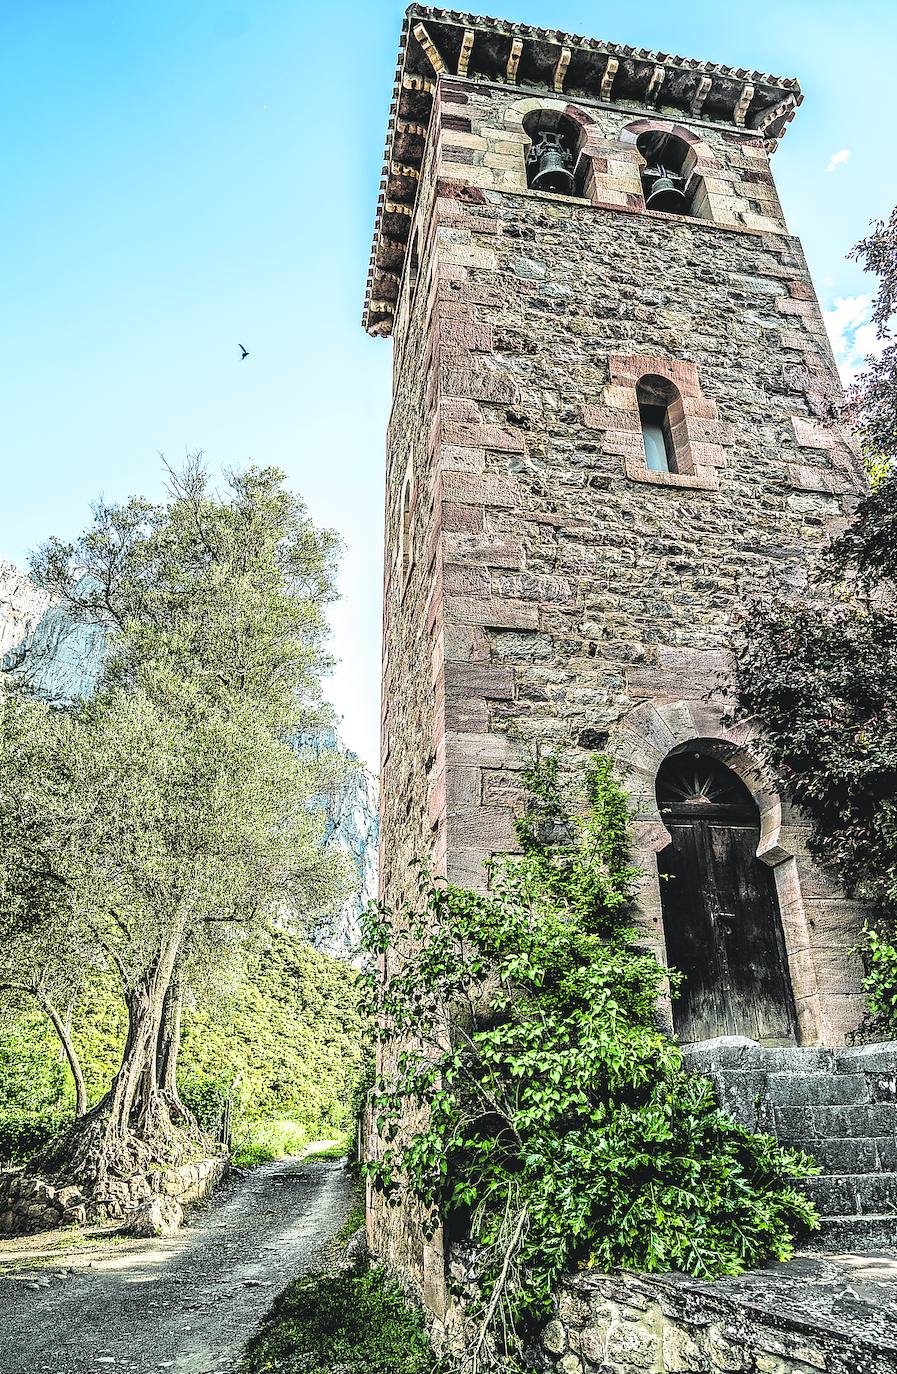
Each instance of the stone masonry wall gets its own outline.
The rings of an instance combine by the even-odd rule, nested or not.
[[[182,1206],[199,1200],[215,1186],[227,1168],[227,1161],[224,1157],[204,1160],[147,1174],[137,1174],[130,1178],[108,1180],[102,1197],[96,1196],[87,1199],[78,1187],[72,1185],[59,1187],[44,1179],[13,1170],[0,1174],[0,1234],[28,1234],[56,1227],[109,1219],[125,1219],[159,1197],[173,1200]]]
[[[531,1367],[545,1374],[858,1374],[891,1374],[897,1364],[897,1344],[892,1317],[897,1271],[886,1259],[806,1254],[785,1264],[772,1264],[738,1278],[704,1282],[682,1274],[656,1275],[584,1272],[564,1278],[554,1297],[554,1312],[528,1354]],[[471,1314],[475,1290],[470,1278],[477,1262],[472,1246],[460,1246],[450,1252],[449,1269],[452,1297],[445,1315],[432,1326],[435,1348],[461,1358],[479,1336],[479,1324]],[[493,1353],[494,1368],[502,1365]]]
[[[542,1339],[543,1368],[557,1374],[640,1374],[650,1371],[667,1374],[810,1374],[812,1370],[827,1374],[885,1374],[893,1369],[897,1348],[886,1335],[887,1313],[882,1311],[881,1330],[871,1341],[850,1322],[832,1330],[822,1311],[808,1322],[809,1312],[792,1313],[783,1294],[777,1311],[773,1297],[777,1285],[772,1275],[762,1308],[734,1283],[703,1284],[682,1276],[625,1276],[583,1275],[565,1281],[557,1295],[558,1316],[547,1326]],[[828,1265],[804,1261],[803,1280],[826,1280]]]
[[[726,726],[727,635],[750,594],[801,588],[815,553],[864,488],[855,453],[829,419],[840,386],[800,244],[786,232],[762,140],[749,132],[676,119],[704,180],[703,219],[645,211],[635,139],[650,124],[673,128],[663,115],[466,81],[438,79],[395,330],[395,388],[387,464],[387,541],[385,577],[381,891],[389,903],[408,895],[408,860],[423,856],[452,881],[481,886],[485,856],[513,849],[520,767],[534,745],[555,749],[570,772],[580,772],[592,750],[607,747],[618,757],[638,815],[636,860],[643,869],[642,921],[655,950],[665,957],[655,852],[669,842],[653,794],[657,768],[669,750],[694,739],[743,776],[764,818],[760,856],[774,868],[803,1043],[842,1043],[863,1013],[854,945],[862,915],[807,858],[805,825],[776,794],[757,762],[750,729]],[[523,119],[541,105],[568,113],[584,129],[585,195],[576,199],[527,190]],[[644,469],[634,384],[644,372],[668,377],[682,396],[676,423],[679,470],[673,477]],[[406,1214],[384,1223],[404,1266],[422,1275],[419,1236]]]

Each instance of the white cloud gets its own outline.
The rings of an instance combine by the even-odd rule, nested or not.
[[[875,325],[871,321],[872,297],[867,295],[836,298],[831,308],[823,312],[826,326],[838,364],[843,383],[847,387],[863,369],[868,356],[879,356],[892,340],[878,338]]]
[[[841,149],[832,155],[826,167],[826,171],[831,173],[839,166],[847,163],[851,155],[851,150],[847,149]]]

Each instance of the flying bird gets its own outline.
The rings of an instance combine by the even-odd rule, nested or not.
[[[248,352],[242,344],[238,344],[241,350],[241,361],[245,359],[249,354],[249,350]]]

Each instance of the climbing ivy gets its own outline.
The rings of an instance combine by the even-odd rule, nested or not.
[[[384,1067],[372,1095],[376,1135],[369,1176],[390,1202],[417,1205],[430,1232],[443,1222],[450,1238],[475,1240],[481,1333],[474,1357],[494,1341],[506,1370],[518,1334],[546,1313],[554,1283],[565,1270],[580,1267],[680,1270],[704,1278],[737,1273],[767,1257],[788,1258],[794,1230],[816,1226],[815,1212],[797,1184],[815,1170],[809,1160],[741,1127],[719,1109],[711,1083],[684,1071],[679,1048],[657,1024],[657,998],[670,975],[642,947],[632,922],[636,875],[629,865],[629,814],[608,758],[598,756],[585,777],[586,817],[577,821],[562,796],[557,760],[539,761],[523,774],[532,802],[516,825],[523,855],[494,862],[487,895],[433,882],[421,871],[418,901],[399,913],[377,906],[367,917],[367,941],[382,970],[368,976]]]

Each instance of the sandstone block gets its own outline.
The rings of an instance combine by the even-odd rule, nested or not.
[[[167,1236],[177,1233],[183,1222],[183,1211],[179,1203],[171,1197],[155,1199],[128,1218],[126,1225],[123,1229],[126,1234],[146,1238]]]

